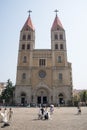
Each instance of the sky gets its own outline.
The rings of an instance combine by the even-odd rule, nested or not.
[[[68,61],[72,63],[72,67],[73,87],[75,89],[87,89],[87,57],[86,59],[87,51],[87,1],[85,0],[1,0],[0,3],[0,82],[6,82],[9,78],[15,86],[16,81],[17,63],[18,54],[19,42],[20,31],[22,28],[28,16],[28,10],[32,10],[31,17],[33,24],[35,28],[35,38],[36,36],[35,43],[35,48],[38,49],[50,49],[51,47],[51,38],[50,31],[55,17],[55,13],[54,10],[57,9],[59,10],[58,15],[59,18],[66,32],[66,37],[67,53]]]

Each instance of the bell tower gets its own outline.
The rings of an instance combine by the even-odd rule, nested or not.
[[[17,73],[16,85],[17,84],[24,84],[21,82],[23,79],[27,79],[28,80],[24,80],[24,83],[27,84],[29,83],[27,82],[31,81],[27,78],[29,78],[30,73],[29,69],[30,70],[29,68],[31,67],[33,63],[32,62],[32,54],[33,56],[32,51],[34,50],[35,46],[35,30],[33,25],[32,22],[30,15],[31,12],[33,12],[29,10],[28,13],[29,11],[29,15],[24,25],[21,30],[20,35],[19,45],[18,58]]]
[[[35,49],[35,30],[33,25],[32,22],[30,14],[32,11],[29,10],[28,13],[29,11],[29,15],[25,23],[20,32],[19,44],[18,57],[17,69],[16,82],[15,96],[16,102],[18,101],[22,103],[26,102],[27,98],[30,99],[31,93],[31,69],[33,62],[32,58],[34,47]],[[18,100],[19,97],[21,101]],[[20,95],[19,93],[20,91]]]
[[[55,66],[55,58],[59,60],[57,61],[64,63],[63,65],[64,67],[67,63],[67,55],[66,44],[66,40],[65,31],[61,22],[59,18],[57,12],[58,14],[58,10],[55,10],[56,14],[53,24],[51,28],[51,49],[53,53],[53,58],[54,62],[53,60],[53,66]]]
[[[54,50],[60,50],[61,49],[66,50],[66,42],[65,44],[66,39],[65,35],[65,31],[58,16],[57,14],[58,10],[55,10],[56,14],[53,24],[51,30],[51,49]]]
[[[28,13],[29,11],[29,15],[20,33],[20,43],[19,50],[28,50],[26,49],[30,50],[33,50],[35,47],[35,30],[33,25],[32,22],[30,15],[31,12],[33,12],[29,10]]]

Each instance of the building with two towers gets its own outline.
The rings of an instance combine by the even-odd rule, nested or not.
[[[67,55],[66,38],[65,31],[57,14],[57,12],[51,28],[51,49],[35,49],[35,29],[32,22],[30,14],[29,15],[25,23],[20,32],[19,47],[18,54],[17,73],[16,79],[15,98],[15,103],[18,104],[27,104],[34,103],[38,105],[39,104],[53,104],[57,105],[58,103],[68,105],[68,104],[72,99],[72,91],[73,87],[72,82],[72,70],[71,63],[67,61]]]

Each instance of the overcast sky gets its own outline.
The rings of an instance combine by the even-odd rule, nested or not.
[[[18,54],[19,40],[20,32],[28,16],[27,10],[32,10],[31,17],[33,24],[35,28],[35,35],[36,39],[35,44],[35,48],[50,49],[51,47],[50,31],[55,17],[55,13],[54,10],[57,9],[59,10],[58,16],[66,32],[66,39],[67,51],[68,61],[72,63],[73,86],[74,89],[87,89],[87,57],[86,59],[87,52],[87,0],[35,0],[1,0],[0,3],[0,82],[6,82],[9,78],[15,85],[16,79],[17,62]]]

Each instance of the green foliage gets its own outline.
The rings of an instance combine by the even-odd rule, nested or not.
[[[4,99],[6,104],[7,102],[7,104],[11,102],[13,98],[13,94],[14,88],[11,81],[9,80],[8,79],[6,87],[3,91],[1,96],[2,102]]]
[[[87,91],[86,90],[81,92],[80,93],[80,98],[82,102],[86,102],[87,100]]]
[[[82,104],[85,103],[86,105],[87,101],[87,90],[82,90],[82,91],[75,95],[74,94],[73,101],[74,105],[77,106],[78,104],[78,102],[82,102]]]

